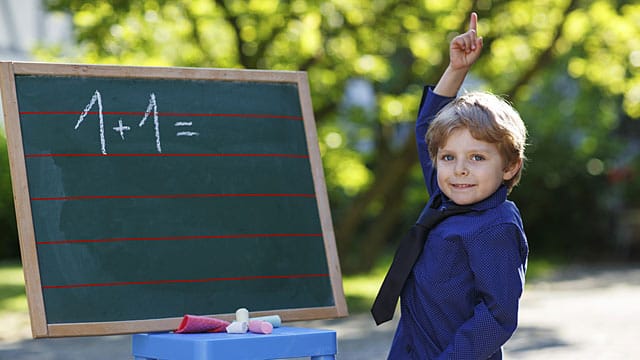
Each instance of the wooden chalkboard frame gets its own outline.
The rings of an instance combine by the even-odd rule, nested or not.
[[[280,82],[297,84],[312,173],[328,266],[334,305],[329,307],[277,310],[252,313],[252,317],[277,313],[285,321],[319,319],[348,316],[348,312],[343,292],[341,275],[320,154],[307,76],[306,72],[284,71],[239,70],[202,68],[152,67],[43,63],[29,62],[0,62],[0,88],[2,95],[7,141],[20,245],[33,338],[52,337],[106,335],[172,330],[176,328],[182,318],[168,318],[143,320],[82,323],[47,323],[34,229],[20,119],[15,77],[19,75],[65,76],[83,78],[182,79],[246,82]],[[233,319],[233,313],[209,315],[228,320]]]

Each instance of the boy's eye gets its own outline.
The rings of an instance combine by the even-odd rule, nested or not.
[[[442,155],[441,159],[444,161],[451,161],[455,158],[451,155],[450,155],[444,154],[446,155]]]
[[[485,160],[485,157],[484,156],[477,154],[475,154],[471,156],[471,159],[474,161],[480,161]]]

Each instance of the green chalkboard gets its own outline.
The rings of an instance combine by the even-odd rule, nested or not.
[[[227,317],[244,306],[257,315],[280,314],[285,321],[344,316],[346,310],[306,76],[304,72],[249,71],[210,69],[128,67],[2,62],[2,94],[22,252],[34,337],[110,334],[174,329],[184,313]]]

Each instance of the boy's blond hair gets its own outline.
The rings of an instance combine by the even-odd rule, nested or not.
[[[436,164],[437,151],[444,146],[451,133],[457,129],[466,128],[475,139],[496,144],[505,162],[505,169],[515,166],[520,162],[524,163],[525,158],[524,151],[526,143],[526,128],[519,114],[511,105],[501,98],[492,94],[484,92],[471,92],[457,98],[448,104],[439,112],[431,123],[426,136],[429,152],[432,162]],[[522,165],[519,170],[511,179],[504,181],[509,192],[517,185],[521,177]]]

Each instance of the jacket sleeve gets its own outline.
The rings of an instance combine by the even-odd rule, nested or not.
[[[438,359],[486,359],[499,350],[502,345],[509,339],[516,330],[519,301],[524,289],[526,259],[522,258],[521,245],[524,241],[522,232],[513,224],[499,224],[487,229],[472,239],[464,239],[469,258],[469,264],[474,275],[476,288],[480,300],[475,307],[473,316],[464,323],[456,332],[452,340]]]
[[[429,125],[439,111],[454,98],[445,97],[435,94],[432,87],[428,86],[424,90],[420,105],[419,113],[416,123],[416,139],[419,158],[428,192],[433,195],[437,187],[437,179],[435,170],[429,156],[427,144],[425,138]]]

